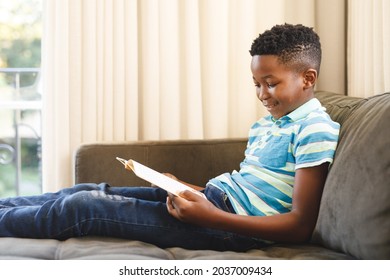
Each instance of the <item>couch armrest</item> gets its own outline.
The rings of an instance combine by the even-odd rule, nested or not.
[[[123,167],[116,159],[117,156],[127,159],[133,159],[154,169],[161,172],[168,172],[173,174],[182,180],[197,185],[204,186],[208,180],[216,176],[225,172],[230,172],[235,169],[238,170],[240,162],[243,160],[247,139],[243,138],[238,138],[234,139],[196,140],[151,141],[144,141],[117,143],[106,143],[86,144],[79,147],[75,154],[75,183],[98,183],[105,182],[113,186],[144,186],[150,184],[137,177],[131,172],[127,171]]]

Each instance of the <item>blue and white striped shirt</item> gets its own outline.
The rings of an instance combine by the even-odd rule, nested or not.
[[[251,127],[244,160],[241,164],[239,172],[226,173],[210,180],[208,184],[218,187],[227,194],[236,212],[242,215],[267,216],[291,211],[294,181],[296,169],[317,166],[325,162],[332,163],[338,139],[340,125],[332,121],[318,100],[313,98],[289,114],[277,120],[271,116],[267,116],[259,120]]]

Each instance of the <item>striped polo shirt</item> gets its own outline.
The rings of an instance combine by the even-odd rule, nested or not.
[[[228,196],[236,212],[242,215],[267,216],[291,211],[295,171],[300,168],[317,166],[325,162],[332,163],[337,144],[340,125],[332,121],[318,100],[313,98],[289,114],[277,120],[271,116],[267,116],[259,120],[251,127],[244,159],[240,166],[239,172],[226,173],[212,179],[207,183],[224,191]]]

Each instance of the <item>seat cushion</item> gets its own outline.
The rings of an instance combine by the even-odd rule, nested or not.
[[[268,259],[349,259],[350,256],[332,251],[322,247],[313,245],[276,245],[262,249],[254,249],[247,252],[240,252],[226,251],[222,252],[210,250],[189,250],[176,247],[163,249],[151,244],[133,240],[128,240],[105,237],[88,236],[88,237],[73,238],[63,241],[48,239],[6,238],[0,238],[0,259],[6,260],[19,259],[78,260],[105,260],[109,259],[114,260],[153,260],[162,259],[162,260],[229,259],[241,260]]]

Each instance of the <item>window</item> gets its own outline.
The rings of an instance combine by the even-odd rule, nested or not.
[[[19,195],[33,195],[41,192],[41,103],[40,76],[41,52],[42,17],[42,0],[15,0],[11,1],[0,1],[0,36],[1,40],[0,49],[0,197]]]

